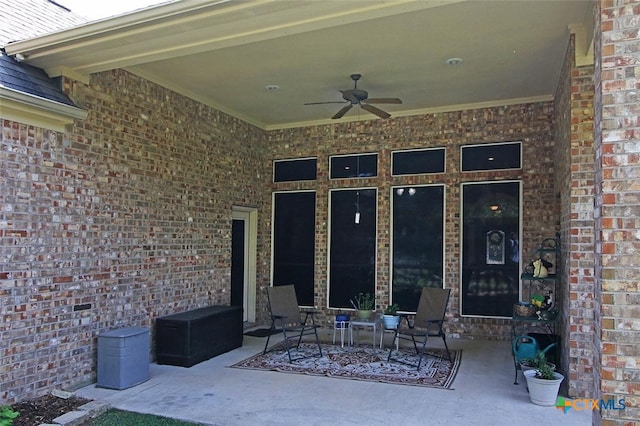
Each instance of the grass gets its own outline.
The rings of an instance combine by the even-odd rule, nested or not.
[[[200,425],[195,423],[168,418],[154,415],[137,413],[115,409],[110,409],[91,421],[87,426],[122,426],[126,425],[145,426],[189,426]]]

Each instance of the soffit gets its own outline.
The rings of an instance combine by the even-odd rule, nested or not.
[[[395,117],[426,112],[551,99],[556,88],[571,29],[580,35],[580,58],[588,56],[589,33],[592,2],[588,1],[290,1],[238,1],[216,2],[193,0],[173,3],[6,46],[8,53],[22,53],[30,64],[43,68],[52,76],[68,70],[84,75],[116,68],[123,68],[266,129],[336,122],[328,119],[343,105],[335,104],[304,106],[306,102],[343,101],[339,90],[353,88],[349,74],[362,73],[359,88],[366,89],[371,97],[400,97],[403,105],[378,105]],[[355,107],[341,121],[377,118]],[[446,59],[460,56],[465,62],[457,66],[447,65]],[[266,90],[267,85],[279,85],[279,90]]]

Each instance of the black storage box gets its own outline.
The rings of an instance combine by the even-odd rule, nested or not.
[[[243,328],[242,309],[238,306],[210,306],[167,316],[156,318],[156,360],[158,364],[165,364],[190,367],[198,363],[241,346],[243,337]]]

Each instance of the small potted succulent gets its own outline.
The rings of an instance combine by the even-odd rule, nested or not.
[[[400,320],[400,316],[398,314],[398,310],[399,308],[397,304],[393,304],[387,306],[384,311],[383,316],[383,321],[385,329],[396,329],[398,325]]]

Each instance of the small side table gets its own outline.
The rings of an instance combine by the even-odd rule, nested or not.
[[[359,328],[365,328],[369,327],[372,328],[373,334],[372,343],[373,341],[373,347],[375,350],[376,346],[377,327],[381,320],[377,317],[373,318],[367,319],[359,319],[351,321],[351,328],[356,327],[356,341],[359,342]]]
[[[345,333],[348,329],[349,335],[349,340],[348,344],[353,346],[353,336],[350,321],[342,321],[334,320],[333,342],[335,345],[336,335],[336,331],[340,331],[341,348],[344,348],[344,343]]]

